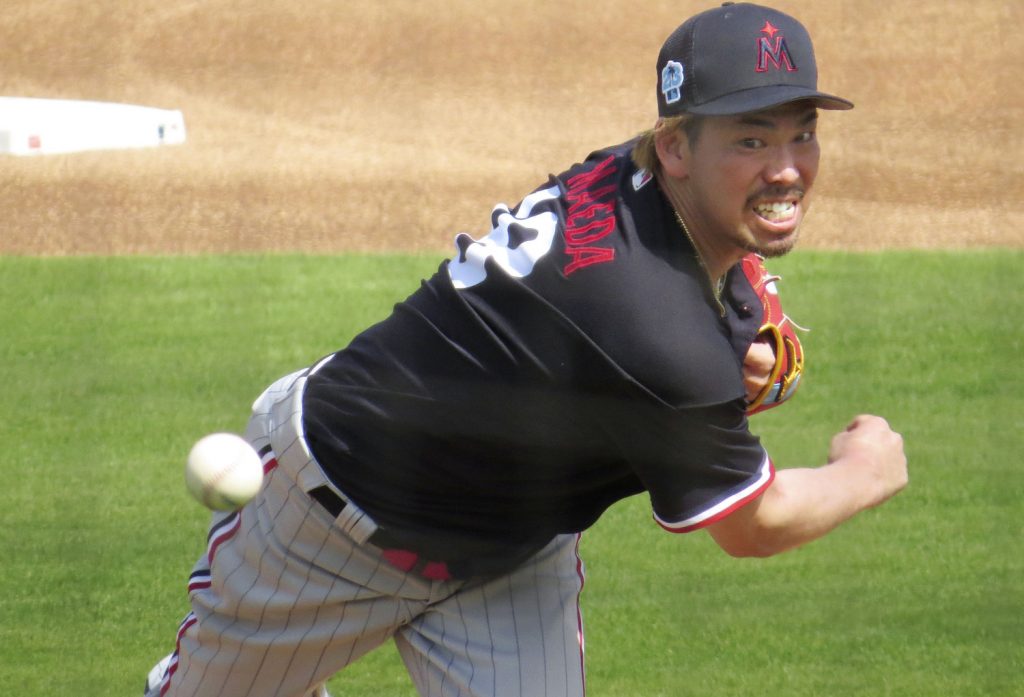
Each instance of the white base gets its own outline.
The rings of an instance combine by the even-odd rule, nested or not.
[[[0,153],[19,155],[34,155],[78,152],[82,151],[153,147],[184,143],[186,136],[184,120],[181,111],[134,105],[89,101],[14,97],[0,97]]]

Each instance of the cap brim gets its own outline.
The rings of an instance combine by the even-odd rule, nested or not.
[[[819,108],[831,110],[847,110],[854,107],[853,103],[840,97],[797,86],[777,85],[756,88],[733,93],[700,105],[687,108],[688,113],[710,116],[734,115],[759,111],[798,101],[811,101]]]

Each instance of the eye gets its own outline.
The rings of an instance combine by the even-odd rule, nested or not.
[[[765,142],[758,138],[744,138],[739,141],[740,148],[749,149],[760,149],[765,147]]]
[[[800,143],[806,143],[814,141],[816,137],[815,131],[809,130],[801,133],[796,137],[795,142]]]

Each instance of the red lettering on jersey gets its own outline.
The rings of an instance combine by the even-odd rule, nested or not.
[[[576,192],[571,188],[565,199],[571,204],[568,210],[570,217],[576,216],[586,205],[599,201],[615,191],[616,187],[614,184],[593,191],[587,190]]]
[[[614,157],[610,156],[590,170],[567,179],[568,190],[565,196],[568,206],[565,228],[566,252],[572,259],[563,269],[566,277],[579,269],[595,264],[613,261],[615,255],[614,248],[592,246],[612,232],[616,227],[614,197],[617,191],[617,184],[598,185],[602,181],[615,175],[618,169],[614,167]]]
[[[588,208],[578,216],[570,216],[575,224],[567,227],[566,232],[567,241],[570,246],[589,244],[598,240],[609,234],[615,228],[614,207],[611,203],[599,203]],[[587,219],[590,221],[585,223],[578,219]],[[597,217],[599,213],[603,213],[602,217]]]
[[[570,191],[576,191],[577,193],[605,178],[614,174],[617,170],[611,166],[614,160],[614,156],[609,156],[606,160],[597,165],[594,169],[574,176],[568,180],[568,184]]]
[[[609,262],[614,259],[614,249],[608,248],[587,246],[585,247],[571,247],[566,249],[566,253],[573,257],[573,261],[566,265],[564,272],[567,276],[579,269],[595,264]]]

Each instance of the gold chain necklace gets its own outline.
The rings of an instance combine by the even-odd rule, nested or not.
[[[712,278],[709,270],[705,263],[701,254],[687,226],[678,211],[674,211],[676,220],[689,241],[694,250],[698,262],[705,274],[707,278],[720,313],[723,317],[727,314],[721,298],[725,283],[725,275],[717,282]]]

